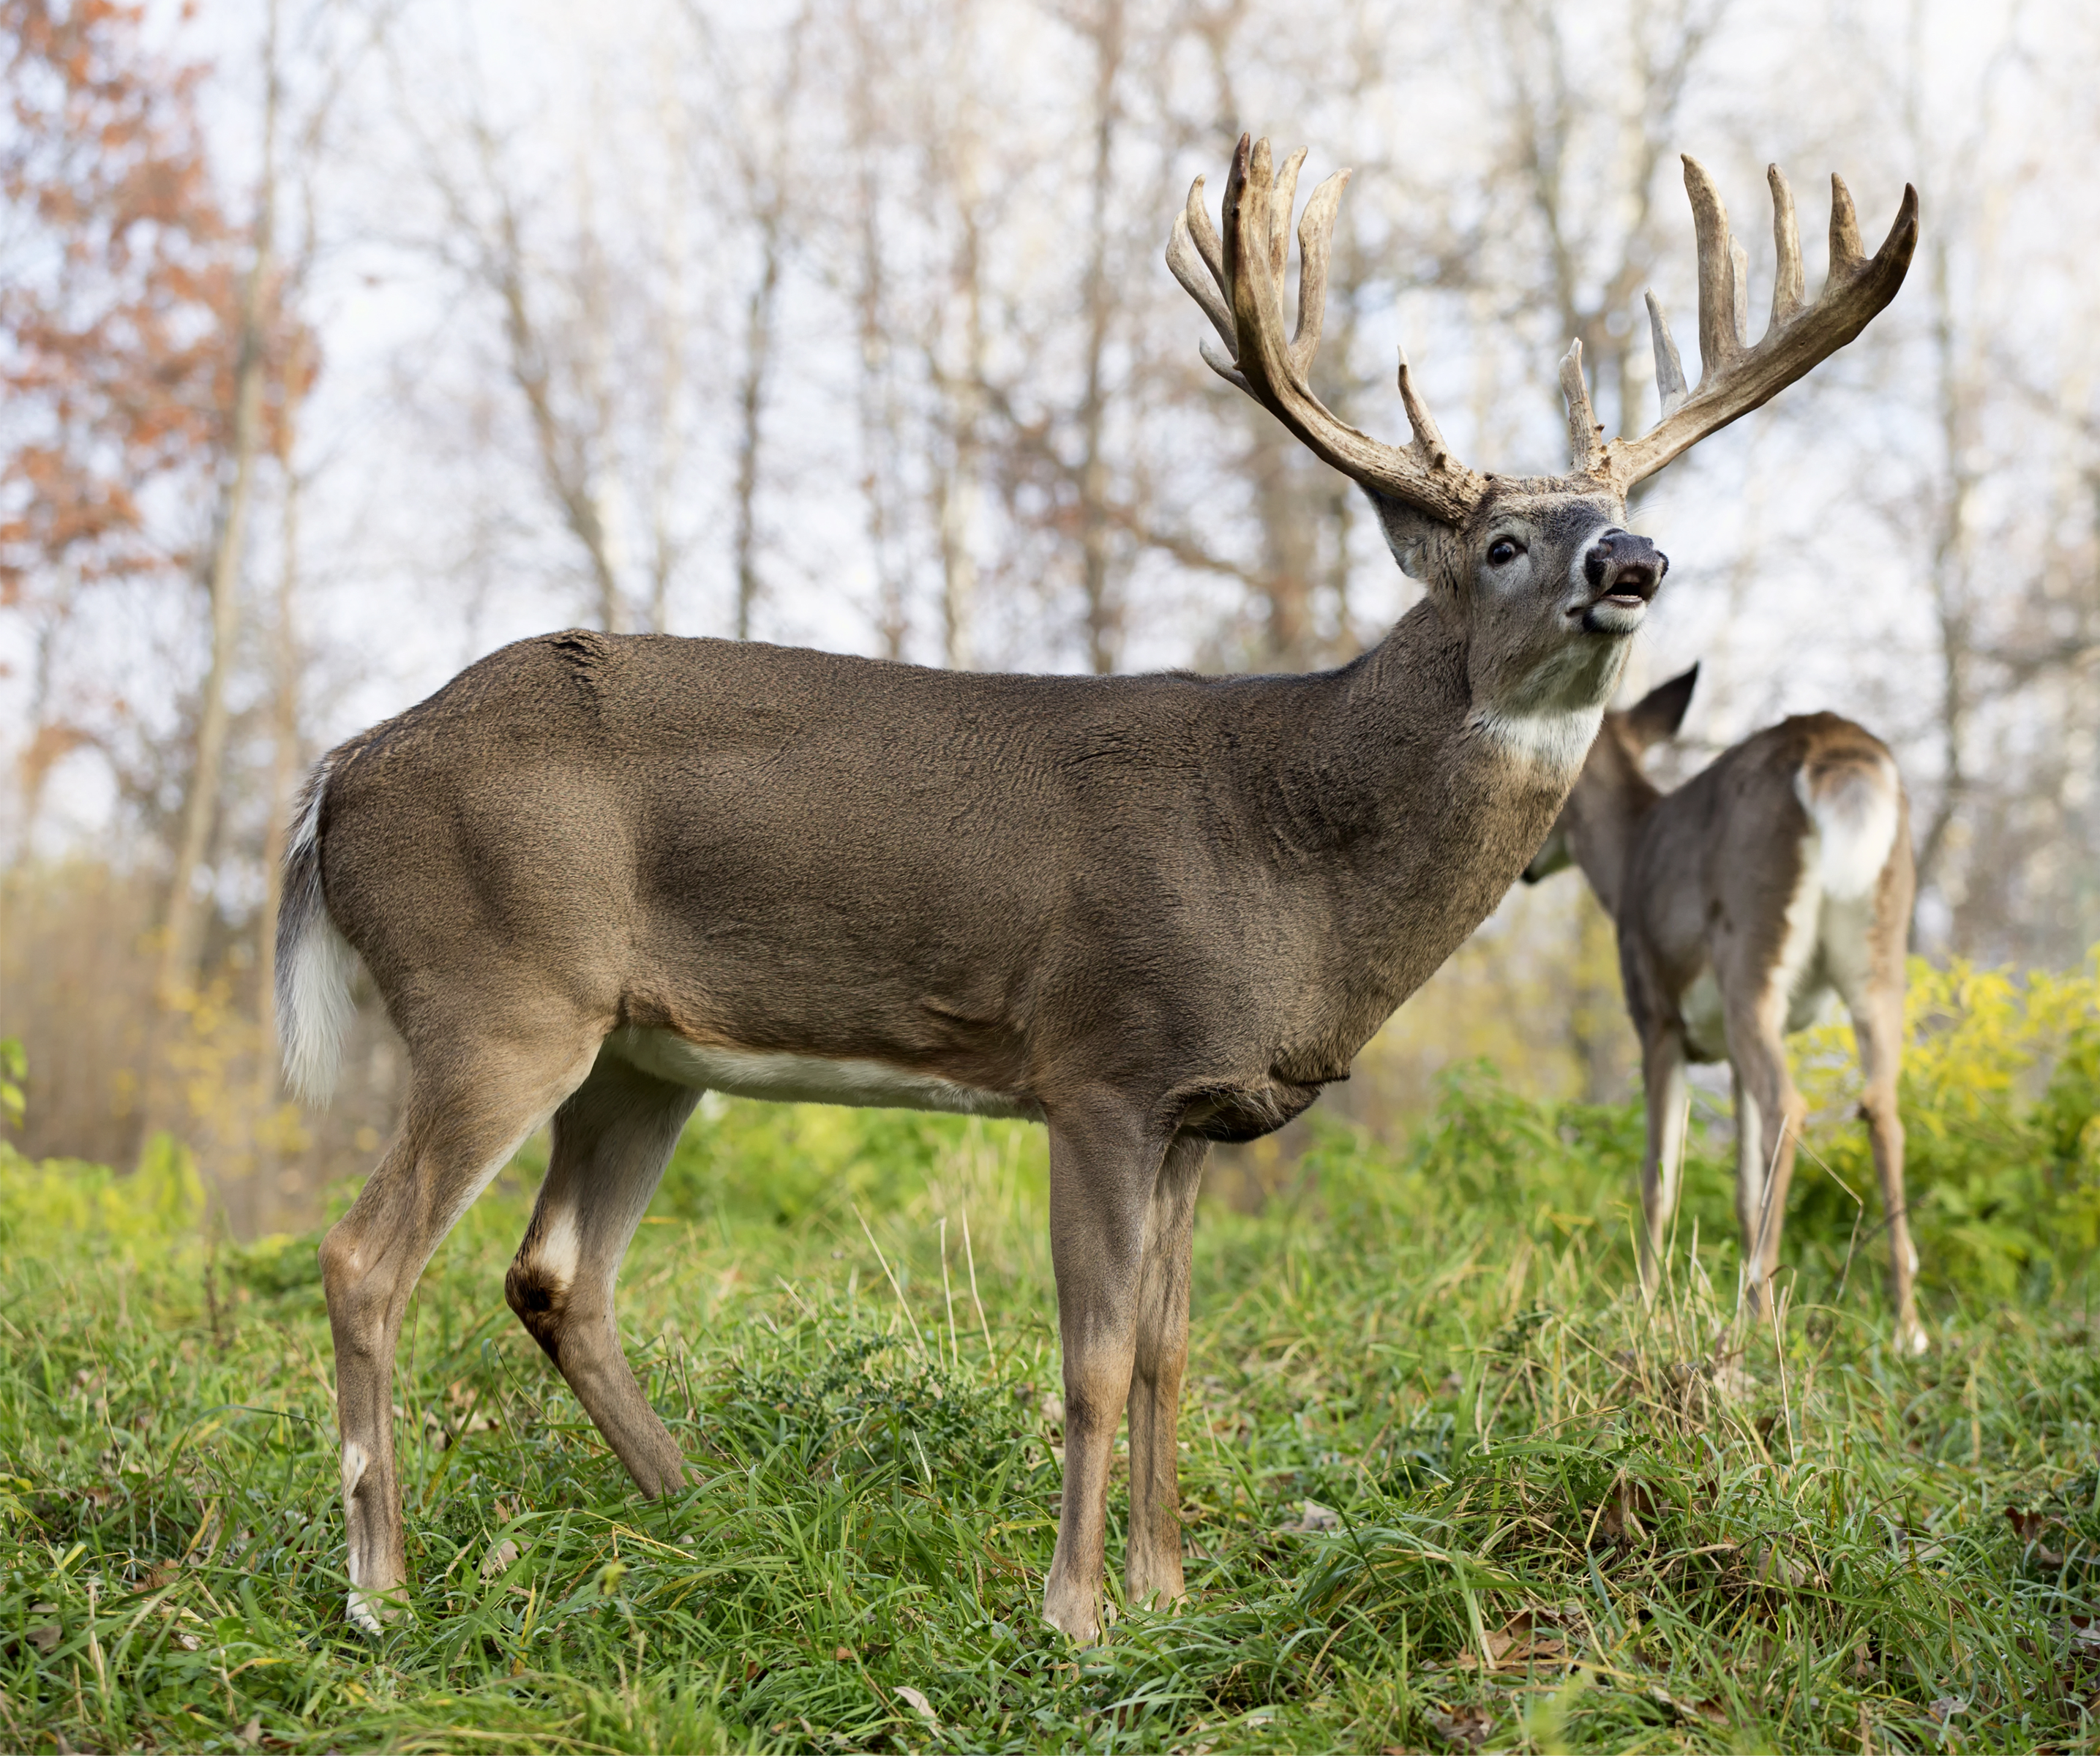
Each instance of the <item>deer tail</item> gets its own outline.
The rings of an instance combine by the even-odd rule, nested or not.
[[[1892,761],[1886,753],[1848,752],[1838,760],[1807,763],[1796,773],[1795,792],[1815,830],[1819,843],[1819,876],[1824,894],[1840,900],[1869,896],[1875,889],[1893,848],[1900,817],[1900,784]]]
[[[316,765],[300,796],[284,866],[276,942],[276,998],[281,1061],[289,1085],[312,1104],[324,1104],[333,1089],[353,1010],[351,989],[356,954],[329,916],[322,882],[320,834],[324,805],[333,757]]]

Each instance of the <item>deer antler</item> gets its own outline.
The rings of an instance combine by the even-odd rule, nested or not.
[[[1448,525],[1462,524],[1487,492],[1486,479],[1454,457],[1413,386],[1405,353],[1399,361],[1398,386],[1413,437],[1405,448],[1380,443],[1340,420],[1311,390],[1308,373],[1320,338],[1333,224],[1348,171],[1339,171],[1320,184],[1308,201],[1299,229],[1299,276],[1297,326],[1290,339],[1285,339],[1282,290],[1287,266],[1290,219],[1304,148],[1290,155],[1277,174],[1268,139],[1252,143],[1242,135],[1223,200],[1223,237],[1212,227],[1203,202],[1203,178],[1194,180],[1183,214],[1176,218],[1166,258],[1176,278],[1208,315],[1229,352],[1220,353],[1206,338],[1202,350],[1207,364],[1267,407],[1317,455],[1360,483]]]
[[[1896,218],[1882,247],[1871,259],[1863,253],[1853,201],[1842,180],[1833,175],[1829,276],[1823,293],[1805,307],[1801,252],[1791,190],[1776,165],[1769,167],[1778,265],[1770,327],[1754,347],[1746,344],[1746,258],[1732,238],[1721,197],[1704,167],[1686,156],[1684,177],[1694,212],[1697,248],[1701,381],[1690,393],[1665,320],[1652,292],[1647,296],[1662,416],[1643,437],[1600,445],[1581,371],[1579,344],[1562,364],[1576,470],[1605,480],[1620,496],[1703,439],[1758,408],[1855,338],[1893,298],[1904,278],[1918,238],[1919,209],[1916,188],[1907,184]]]

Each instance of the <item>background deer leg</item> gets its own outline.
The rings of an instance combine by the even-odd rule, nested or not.
[[[1661,1258],[1667,1247],[1667,1232],[1677,1203],[1690,1100],[1683,1043],[1676,1030],[1665,1030],[1648,1035],[1643,1042],[1643,1079],[1647,1120],[1647,1136],[1642,1176],[1642,1198],[1644,1224],[1639,1236],[1640,1277],[1644,1298],[1652,1300],[1661,1282]]]
[[[413,1061],[404,1129],[349,1211],[324,1238],[320,1254],[334,1348],[352,1622],[372,1632],[395,1613],[407,1576],[392,1417],[394,1368],[399,1336],[411,1295],[429,1259],[460,1216],[584,1073],[591,1052],[522,1052],[513,1044],[477,1052],[455,1038],[448,1043],[442,1083]]]
[[[1065,1452],[1059,1533],[1044,1597],[1045,1620],[1074,1639],[1088,1643],[1098,1638],[1100,1591],[1105,1550],[1105,1501],[1114,1436],[1131,1391],[1148,1220],[1167,1145],[1136,1107],[1105,1096],[1088,1105],[1053,1107],[1049,1116],[1051,1242],[1058,1300],[1065,1396]]]
[[[1893,982],[1877,981],[1855,1000],[1848,995],[1864,1082],[1863,1104],[1884,1208],[1890,1248],[1890,1295],[1897,1324],[1899,1344],[1912,1352],[1923,1352],[1929,1342],[1916,1312],[1914,1280],[1918,1260],[1908,1232],[1904,1178],[1905,1136],[1898,1103],[1904,999],[1899,967]]]
[[[1198,1136],[1179,1136],[1166,1154],[1146,1216],[1132,1375],[1129,1393],[1130,1512],[1126,1565],[1127,1597],[1133,1605],[1172,1603],[1185,1595],[1180,1523],[1176,1432],[1179,1399],[1188,1348],[1193,1224],[1200,1178],[1210,1143]]]
[[[1765,1017],[1732,1012],[1729,1020],[1729,1052],[1733,1066],[1738,1141],[1737,1212],[1741,1229],[1745,1308],[1750,1315],[1761,1320],[1768,1316],[1769,1283],[1778,1259],[1795,1149],[1804,1110],[1788,1069],[1784,1040],[1776,1023]]]
[[[644,1493],[667,1495],[685,1485],[682,1455],[642,1392],[621,1348],[615,1322],[613,1289],[618,1269],[699,1092],[655,1079],[609,1056],[601,1056],[591,1074],[555,1113],[549,1167],[530,1224],[505,1284],[507,1301],[562,1374]]]

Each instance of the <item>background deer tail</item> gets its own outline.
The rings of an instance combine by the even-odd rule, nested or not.
[[[356,955],[329,916],[322,885],[320,825],[333,757],[316,765],[300,796],[285,863],[277,934],[276,973],[277,1023],[283,1068],[289,1086],[311,1103],[324,1104],[333,1088],[353,1009],[351,991]]]
[[[1871,895],[1888,860],[1899,821],[1899,783],[1892,761],[1884,754],[1847,752],[1840,757],[1806,762],[1795,776],[1795,792],[1818,834],[1820,883],[1824,894],[1839,900]]]

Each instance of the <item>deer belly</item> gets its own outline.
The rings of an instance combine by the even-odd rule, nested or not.
[[[607,1039],[607,1050],[653,1076],[685,1086],[768,1101],[910,1109],[1006,1118],[1040,1120],[1041,1107],[1024,1099],[867,1059],[832,1057],[698,1043],[668,1030],[630,1028],[616,1031]]]

